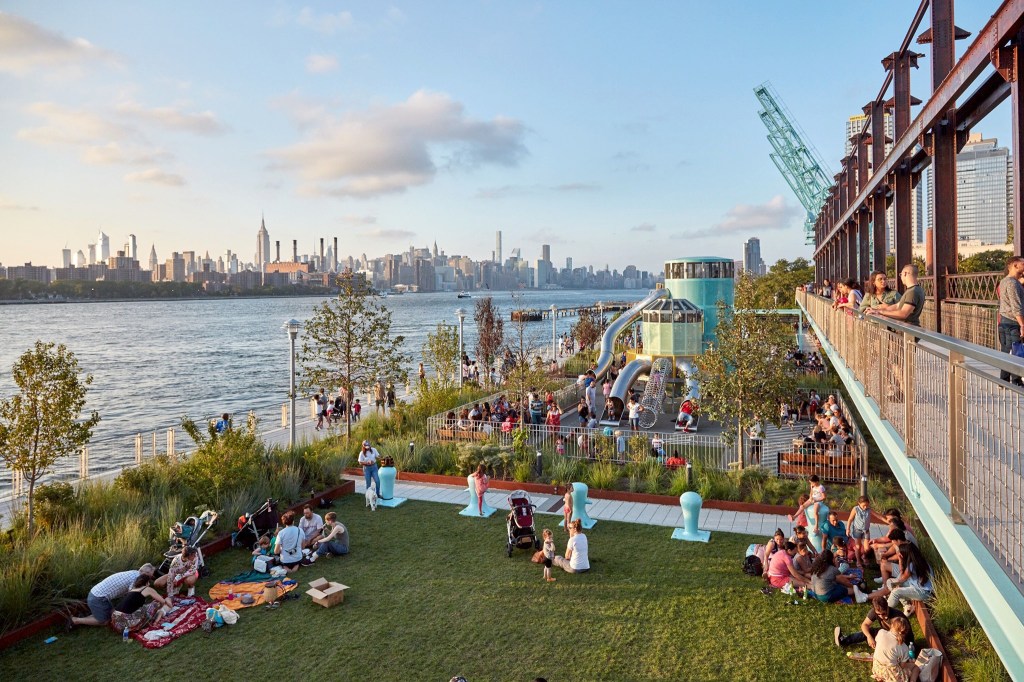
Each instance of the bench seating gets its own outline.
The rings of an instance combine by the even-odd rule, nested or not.
[[[438,428],[436,431],[437,438],[440,440],[460,440],[483,441],[488,439],[489,435],[483,431],[471,430],[464,430],[456,428]]]

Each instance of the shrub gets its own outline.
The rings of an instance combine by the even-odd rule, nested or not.
[[[672,472],[669,483],[668,493],[673,496],[679,496],[691,489],[687,484],[686,479],[686,472],[685,468],[679,468]]]
[[[619,477],[617,469],[614,464],[608,461],[599,461],[593,463],[587,467],[584,474],[584,478],[589,486],[596,489],[612,489],[615,485]]]
[[[0,631],[5,632],[12,629],[40,611],[35,595],[49,559],[48,555],[18,551],[9,555],[2,565],[0,572]]]
[[[571,459],[564,457],[556,457],[550,467],[551,479],[560,481],[564,485],[568,485],[578,479],[579,473],[579,465],[577,460]]]

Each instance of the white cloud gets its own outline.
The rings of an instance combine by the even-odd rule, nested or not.
[[[341,217],[341,222],[345,224],[354,225],[362,225],[375,224],[377,221],[376,217],[367,215],[359,215],[349,214]]]
[[[306,60],[306,70],[311,73],[319,74],[324,73],[328,73],[336,70],[339,66],[337,58],[331,55],[322,54],[324,55],[310,55]]]
[[[157,107],[149,108],[134,102],[129,101],[117,105],[116,109],[117,113],[127,118],[152,124],[168,130],[210,136],[224,134],[228,128],[210,111],[194,113],[189,113],[175,107]]]
[[[178,174],[168,173],[157,168],[152,168],[146,170],[128,174],[124,176],[124,180],[129,182],[152,183],[176,187],[185,185],[185,179]]]
[[[0,194],[0,210],[21,211],[36,211],[40,210],[39,207],[30,205],[21,204]]]
[[[571,193],[596,191],[600,189],[600,185],[582,182],[572,182],[549,186],[537,184],[533,185],[507,185],[489,188],[479,188],[474,196],[479,199],[502,199],[511,197],[531,195],[546,192]]]
[[[552,229],[540,229],[530,234],[526,235],[527,240],[536,244],[564,244],[566,241],[560,232]]]
[[[656,227],[654,224],[645,222],[630,228],[630,231],[635,232],[646,232],[648,233],[656,231]]]
[[[754,232],[777,231],[794,227],[798,218],[803,215],[801,208],[787,204],[783,195],[777,195],[765,203],[756,205],[739,204],[728,210],[724,220],[708,228],[686,231],[672,234],[672,238],[691,239],[737,235]]]
[[[381,228],[364,232],[360,235],[369,238],[392,240],[403,240],[410,239],[417,234],[412,231],[400,229],[385,229]]]
[[[74,68],[96,61],[117,62],[112,54],[95,46],[83,38],[69,38],[12,14],[0,12],[0,71],[22,76],[38,70],[46,70]]]
[[[365,197],[397,192],[431,182],[437,173],[436,153],[450,169],[472,168],[483,165],[515,166],[527,152],[523,140],[526,128],[517,120],[501,117],[486,121],[468,118],[461,103],[442,93],[418,91],[405,101],[391,106],[380,106],[335,117],[325,112],[316,123],[310,119],[311,131],[304,140],[288,147],[269,151],[272,167],[296,172],[302,180],[301,191],[306,194],[346,197]]]
[[[354,22],[353,15],[347,11],[342,11],[335,13],[319,13],[307,6],[301,9],[295,21],[299,26],[330,35],[340,30],[350,28]]]
[[[596,191],[600,189],[600,185],[594,183],[578,182],[572,182],[553,186],[551,189],[558,192],[585,192]]]

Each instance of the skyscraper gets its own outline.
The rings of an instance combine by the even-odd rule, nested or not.
[[[257,239],[256,266],[261,272],[265,271],[267,265],[270,261],[270,238],[269,233],[266,229],[264,220],[261,216],[261,226],[258,232]]]
[[[126,256],[131,259],[138,260],[138,249],[136,236],[133,234],[129,234],[126,246]]]
[[[149,259],[150,270],[155,273],[159,271],[159,262],[157,257],[157,253],[155,249],[155,244],[152,244],[151,251]]]
[[[957,226],[958,240],[978,240],[987,244],[1006,244],[1008,228],[1014,217],[1007,210],[1007,194],[1012,176],[1007,170],[1010,156],[1007,148],[998,146],[997,138],[986,139],[979,133],[972,133],[956,160],[957,181],[956,186]],[[927,223],[929,227],[934,227],[934,206],[933,199],[934,176],[929,167],[926,177],[929,198]]]
[[[109,237],[104,232],[100,231],[98,236],[97,247],[97,255],[99,262],[106,263],[110,256],[110,244]]]
[[[546,245],[542,245],[542,259],[549,263],[551,262],[550,253],[550,245],[544,244]]]
[[[88,264],[91,265],[97,263],[97,249],[96,244],[87,244]]]
[[[744,242],[744,270],[754,277],[765,274],[766,271],[764,262],[761,257],[759,238],[753,237]]]
[[[495,251],[496,255],[496,261],[499,265],[503,263],[502,244],[502,233],[499,229],[496,233],[496,247]]]
[[[71,267],[72,261],[72,253],[70,249],[64,248],[62,251],[62,267],[66,269],[67,268]]]

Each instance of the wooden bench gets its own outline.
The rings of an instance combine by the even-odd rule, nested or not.
[[[488,439],[489,435],[483,431],[471,430],[464,430],[456,428],[439,428],[435,431],[439,440],[460,440],[483,441]]]
[[[789,464],[810,465],[819,465],[832,468],[854,468],[858,465],[858,461],[856,457],[851,455],[840,456],[838,457],[814,453],[798,452],[780,452],[779,457],[780,463],[784,461]]]

